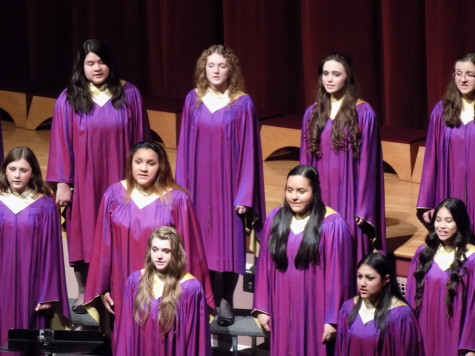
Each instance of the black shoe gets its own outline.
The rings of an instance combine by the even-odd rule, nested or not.
[[[73,305],[72,307],[72,311],[77,314],[87,314],[87,310],[85,309],[84,305],[80,304],[78,305]]]
[[[230,317],[231,318],[226,318],[222,317],[219,315],[217,319],[217,325],[221,327],[228,327],[234,324],[234,316]]]

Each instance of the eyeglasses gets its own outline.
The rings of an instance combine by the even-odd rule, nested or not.
[[[467,79],[467,80],[471,80],[475,79],[475,74],[474,72],[470,72],[462,73],[461,71],[457,71],[453,73],[453,77],[458,80]]]

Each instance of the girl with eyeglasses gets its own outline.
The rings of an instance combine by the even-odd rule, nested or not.
[[[450,80],[444,99],[437,103],[432,112],[427,137],[423,169],[417,206],[419,219],[426,225],[430,222],[437,203],[449,197],[461,199],[466,203],[471,222],[475,222],[475,156],[474,152],[475,148],[475,115],[474,111],[475,95],[475,53],[468,53],[458,57],[455,63],[453,75]]]

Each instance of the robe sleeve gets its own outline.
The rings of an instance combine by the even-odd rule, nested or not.
[[[420,245],[417,250],[411,261],[407,277],[406,294],[406,299],[410,306],[414,309],[416,308],[415,296],[416,296],[417,283],[415,279],[414,274],[419,264],[419,256],[422,251],[425,247],[425,245]]]
[[[238,114],[240,115],[239,122],[240,129],[239,140],[236,144],[235,148],[239,149],[239,154],[237,174],[237,183],[233,206],[241,205],[256,208],[256,205],[259,201],[255,198],[257,193],[262,190],[263,181],[262,178],[262,160],[258,121],[256,111],[253,103],[250,97],[245,96],[245,105],[242,106],[242,111]]]
[[[176,180],[179,185],[186,187],[190,187],[188,180],[187,159],[189,155],[190,149],[190,143],[195,141],[188,137],[191,130],[191,118],[194,108],[195,110],[196,95],[194,91],[189,92],[186,97],[181,116],[180,131],[178,146],[177,150],[176,173]]]
[[[209,316],[207,312],[206,301],[202,287],[196,280],[192,280],[188,286],[186,292],[186,296],[182,295],[180,304],[183,308],[187,308],[185,314],[187,318],[181,322],[185,324],[186,329],[185,333],[186,337],[185,347],[187,351],[182,354],[187,355],[200,355],[207,356],[211,355],[210,331]]]
[[[133,85],[129,83],[129,90],[124,90],[127,98],[127,102],[131,115],[134,120],[133,125],[133,132],[131,133],[132,139],[132,144],[145,140],[151,140],[151,135],[150,126],[148,117],[147,112],[143,106],[142,98],[138,89]]]
[[[463,324],[460,330],[462,330],[459,343],[459,350],[470,350],[475,351],[475,259],[470,259],[465,264],[465,271],[466,275],[462,278],[465,279],[466,291],[464,298],[463,317]]]
[[[141,273],[140,271],[134,271],[128,278],[124,288],[124,295],[121,315],[118,323],[116,351],[117,355],[128,356],[135,356],[139,354],[137,349],[140,342],[139,336],[140,332],[139,327],[134,318],[134,304]]]
[[[46,181],[51,182],[66,183],[70,185],[74,184],[74,157],[72,137],[73,116],[77,115],[67,100],[66,95],[66,90],[64,90],[57,99],[54,110],[50,138],[50,143]]]
[[[213,294],[206,256],[204,251],[204,247],[199,225],[196,215],[190,200],[185,193],[178,195],[182,198],[175,199],[171,210],[172,218],[175,224],[175,227],[182,237],[184,248],[186,252],[187,268],[193,276],[199,280],[205,291],[207,303],[211,308],[215,308],[214,296]]]
[[[418,322],[410,307],[406,306],[397,307],[398,310],[391,310],[390,320],[387,321],[388,325],[386,331],[387,335],[385,345],[383,346],[382,355],[401,355],[424,356],[424,348],[422,336]]]
[[[358,167],[357,178],[355,216],[362,218],[373,227],[378,238],[379,246],[375,246],[379,249],[385,250],[385,217],[384,184],[382,152],[381,143],[378,125],[375,113],[369,104],[365,103],[357,105],[358,117],[361,133],[361,149]]]
[[[41,229],[42,229],[41,236],[42,239],[41,248],[38,252],[41,256],[40,261],[41,276],[40,287],[41,289],[39,294],[38,303],[53,302],[59,302],[62,314],[69,318],[70,314],[66,286],[62,241],[59,213],[56,206],[50,197],[44,197],[40,199],[47,199],[43,205],[43,219]]]
[[[107,191],[103,195],[98,212],[98,217],[95,232],[92,254],[89,268],[85,294],[85,304],[102,294],[110,291],[110,282],[112,270],[112,231],[113,227],[111,219],[112,203],[112,190],[110,186]]]
[[[276,214],[280,209],[280,207],[274,209],[267,217],[262,234],[259,254],[256,265],[255,282],[253,300],[253,309],[252,314],[256,316],[260,311],[270,315],[271,308],[270,303],[270,297],[272,292],[271,287],[271,280],[272,280],[275,268],[274,264],[268,250],[268,242],[270,235],[273,221]]]
[[[323,269],[324,275],[324,320],[324,324],[337,324],[340,307],[353,295],[355,289],[354,284],[356,277],[354,266],[353,240],[349,229],[346,223],[341,216],[334,214],[326,218],[332,221],[323,222],[322,230],[320,256]]]
[[[439,102],[434,108],[432,112],[427,135],[423,167],[420,186],[418,201],[416,205],[418,209],[434,209],[439,202],[436,201],[436,197],[438,186],[437,168],[439,163],[438,150],[440,143],[442,132],[441,128],[443,124],[443,111],[442,102]]]
[[[301,133],[300,156],[300,164],[305,165],[312,165],[312,153],[308,152],[309,146],[308,141],[309,131],[308,124],[310,120],[314,105],[310,105],[312,106],[308,107],[304,115],[302,125]]]
[[[351,332],[347,325],[349,315],[354,305],[353,299],[350,299],[343,304],[340,310],[338,318],[338,323],[337,334],[335,342],[335,356],[342,356],[351,355],[349,348],[351,336]]]

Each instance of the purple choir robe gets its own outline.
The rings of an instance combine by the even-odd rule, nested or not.
[[[172,226],[180,233],[186,254],[187,269],[198,278],[204,287],[207,303],[214,308],[214,300],[208,268],[198,223],[191,203],[186,193],[176,189],[169,192],[167,197],[159,198],[141,209],[132,200],[126,202],[126,190],[119,181],[106,190],[99,209],[92,259],[90,264],[84,301],[88,302],[101,294],[109,291],[114,302],[115,322],[118,322],[122,307],[123,289],[129,275],[134,271],[143,268],[148,246],[148,240],[153,230],[161,226]]]
[[[463,264],[464,274],[458,286],[453,304],[453,317],[447,317],[447,309],[444,300],[448,293],[445,285],[449,279],[449,270],[443,271],[434,261],[424,279],[424,288],[419,310],[418,319],[421,329],[426,354],[432,356],[439,356],[458,355],[459,350],[475,350],[475,254],[471,254]],[[415,308],[416,281],[413,275],[419,263],[419,256],[426,245],[422,245],[417,250],[411,262],[407,285],[407,301]]]
[[[289,264],[285,272],[277,270],[268,250],[272,222],[276,213],[281,208],[276,208],[268,216],[264,228],[257,266],[253,307],[254,313],[263,312],[270,315],[270,355],[320,356],[332,354],[333,344],[326,345],[321,343],[323,332],[324,324],[337,324],[339,310],[344,301],[348,299],[354,292],[354,287],[353,283],[355,274],[353,260],[352,238],[347,224],[338,213],[331,214],[324,219],[321,229],[321,237],[319,246],[320,262],[316,265],[311,264],[307,270],[297,270],[293,264],[304,233],[294,234],[291,229],[287,245],[287,253]]]
[[[206,307],[206,302],[202,287],[198,280],[193,278],[181,282],[181,293],[177,306],[177,319],[175,324],[167,334],[163,335],[159,332],[158,316],[160,309],[161,298],[157,299],[152,298],[150,313],[144,325],[140,326],[134,319],[134,304],[141,275],[141,271],[135,271],[129,277],[125,286],[123,311],[120,319],[118,332],[119,336],[116,351],[116,356],[204,356],[211,355],[209,317]]]
[[[30,328],[35,329],[47,327],[47,319],[44,314],[34,311],[38,303],[53,302],[59,302],[58,311],[68,318],[70,317],[66,286],[59,214],[57,207],[51,198],[43,196],[15,215],[4,203],[0,201],[0,277],[2,290],[0,294],[0,345],[8,341],[8,329],[13,328]]]
[[[475,222],[475,124],[473,120],[465,125],[462,123],[460,127],[450,128],[443,123],[443,110],[442,101],[436,104],[432,112],[426,142],[424,161],[417,208],[433,209],[446,198],[456,198],[465,201],[471,222]]]
[[[389,310],[386,316],[386,329],[381,353],[378,352],[379,329],[376,325],[374,320],[364,323],[358,314],[351,326],[348,328],[347,323],[350,313],[355,305],[353,298],[344,303],[340,311],[338,325],[338,330],[336,344],[336,356],[351,356],[355,355],[374,356],[424,356],[424,350],[422,338],[419,326],[416,318],[411,308],[407,305],[403,305],[395,307]]]
[[[386,252],[385,210],[384,181],[383,171],[382,152],[378,125],[374,111],[368,103],[362,102],[356,106],[361,137],[361,151],[359,159],[353,159],[353,150],[332,149],[331,136],[333,120],[328,119],[325,127],[321,134],[321,141],[320,145],[321,155],[318,159],[308,151],[309,122],[315,104],[308,107],[303,118],[300,154],[300,163],[313,166],[318,170],[322,194],[323,203],[339,212],[348,224],[352,233],[356,238],[356,262],[371,252],[372,247],[368,236],[356,225],[355,216],[362,218],[372,226],[377,237],[374,247],[382,252]]]
[[[188,189],[198,217],[205,245],[209,268],[219,272],[232,271],[243,274],[245,270],[245,234],[243,220],[235,211],[235,206],[240,205],[250,207],[250,211],[247,215],[257,219],[255,226],[259,232],[265,217],[265,206],[260,138],[257,115],[251,98],[247,95],[243,95],[225,107],[213,113],[202,103],[196,107],[197,94],[193,89],[186,97],[182,116],[180,136],[177,155],[176,178],[178,183]]]
[[[75,112],[66,97],[66,90],[62,92],[56,103],[52,122],[51,137],[48,166],[46,180],[49,182],[66,183],[73,187],[72,202],[66,210],[66,226],[68,242],[69,260],[71,264],[78,261],[90,262],[94,232],[94,228],[100,202],[104,191],[112,184],[124,178],[126,163],[130,148],[137,142],[150,138],[149,122],[145,111],[142,107],[142,100],[139,92],[135,86],[126,82],[123,87],[126,104],[119,110],[113,107],[111,99],[101,107],[93,101],[93,107],[90,113],[86,114]]]

